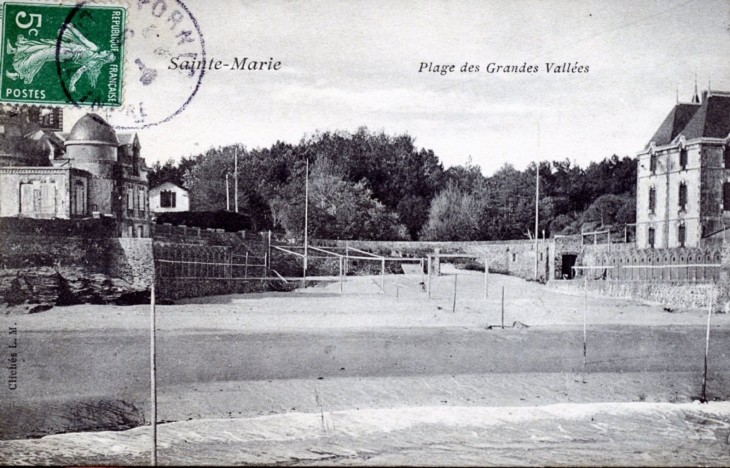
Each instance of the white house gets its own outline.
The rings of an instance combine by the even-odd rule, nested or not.
[[[189,211],[189,196],[187,190],[170,182],[166,182],[156,187],[149,190],[149,199],[150,209],[153,213],[180,212]]]

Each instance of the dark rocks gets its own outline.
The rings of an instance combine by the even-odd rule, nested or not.
[[[15,270],[0,270],[0,291],[4,291],[1,296],[0,309],[6,313],[34,313],[48,310],[55,306],[64,306],[87,303],[98,304],[135,303],[149,303],[149,291],[134,291],[126,281],[103,274],[89,274],[78,268],[71,267],[58,269],[47,267],[40,267],[31,269]]]

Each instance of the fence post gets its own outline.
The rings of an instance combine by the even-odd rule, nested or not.
[[[709,346],[710,334],[711,318],[713,306],[712,290],[710,288],[709,293],[710,297],[710,301],[708,311],[708,315],[706,337],[706,344],[704,358],[704,366],[702,386],[701,402],[707,402],[706,395],[707,376],[708,364],[708,360]]]
[[[247,278],[248,276],[248,250],[245,254],[245,265],[244,274],[244,278]]]
[[[484,288],[484,298],[487,299],[488,297],[488,286],[489,266],[489,262],[487,257],[485,257],[485,267]]]
[[[505,289],[503,285],[502,287],[501,302],[501,326],[503,330],[504,328],[504,293]]]
[[[457,296],[457,286],[458,274],[455,274],[454,277],[454,293],[453,298],[452,313],[455,313],[455,309]]]
[[[583,368],[585,369],[586,364],[587,346],[587,329],[586,325],[587,321],[587,308],[588,304],[587,289],[587,276],[584,276],[584,303],[583,326]]]
[[[339,260],[339,266],[340,284],[340,293],[343,293],[343,257],[340,257]]]
[[[428,283],[427,287],[428,291],[428,299],[432,298],[431,297],[431,273],[432,259],[431,254],[428,254]]]
[[[382,293],[385,294],[384,286],[385,270],[385,260],[383,257],[381,260],[381,285]]]

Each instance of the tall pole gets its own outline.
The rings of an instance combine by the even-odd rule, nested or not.
[[[226,173],[226,210],[229,211],[230,211],[230,203],[229,184],[229,175],[230,174]]]
[[[237,147],[235,147],[234,152],[234,199],[235,211],[237,214],[239,210],[238,201],[238,164]]]
[[[501,303],[501,328],[504,329],[504,292],[505,288],[506,287],[502,286]]]
[[[701,393],[702,402],[707,402],[706,395],[707,378],[708,364],[708,358],[709,348],[710,334],[711,318],[713,306],[713,302],[712,291],[710,291],[710,302],[708,310],[708,315],[706,337],[706,343],[704,359],[704,366],[702,386],[702,395]]]
[[[487,299],[488,297],[488,286],[489,266],[489,262],[488,258],[485,257],[484,261],[485,265],[484,287],[484,298]]]
[[[150,337],[150,366],[151,400],[151,417],[150,415],[152,436],[151,440],[152,444],[151,451],[151,466],[157,466],[157,429],[156,425],[157,419],[157,405],[156,382],[156,343],[155,336],[156,332],[155,303],[155,288],[153,282],[151,286],[150,313],[151,330]]]
[[[453,298],[452,313],[455,313],[456,302],[457,296],[457,286],[458,274],[455,274],[454,277],[454,293]]]
[[[586,364],[587,348],[587,310],[588,306],[587,285],[587,275],[584,278],[584,302],[583,325],[583,368],[585,369]]]
[[[339,257],[339,262],[340,290],[341,295],[343,292],[343,263],[344,259],[343,257]]]
[[[431,299],[431,275],[432,259],[431,254],[428,254],[428,264],[427,268],[428,280],[427,289],[428,295],[428,299]]]
[[[538,278],[538,240],[539,236],[538,232],[539,216],[539,184],[540,180],[539,175],[540,153],[540,126],[538,121],[538,137],[537,142],[538,152],[538,156],[536,164],[536,183],[535,206],[535,252],[535,264],[534,279],[537,280]]]
[[[305,186],[305,213],[304,236],[304,247],[303,270],[303,275],[305,279],[307,274],[308,252],[308,158],[306,161]]]

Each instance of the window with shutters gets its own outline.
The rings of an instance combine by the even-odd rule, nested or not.
[[[723,207],[724,211],[730,211],[730,184],[729,182],[725,182],[724,184],[723,182]]]
[[[74,187],[73,214],[78,215],[82,215],[86,214],[86,189],[85,185],[83,181],[77,180],[75,183]]]
[[[724,147],[724,168],[726,169],[730,169],[730,145]]]
[[[650,215],[655,213],[656,205],[656,188],[652,187],[649,190],[649,211]]]
[[[163,208],[176,208],[176,192],[169,190],[165,190],[160,192],[160,206]]]
[[[679,186],[679,198],[678,196],[680,212],[681,211],[686,211],[687,205],[687,187],[686,183],[682,182]]]
[[[650,156],[650,171],[654,174],[656,173],[657,165],[657,155],[653,153]]]
[[[146,209],[146,205],[145,188],[143,187],[138,187],[138,201],[137,205],[138,205],[140,211],[145,211]]]
[[[56,188],[55,184],[47,183],[26,183],[20,185],[20,213],[25,215],[32,216],[50,217],[56,214]]]

